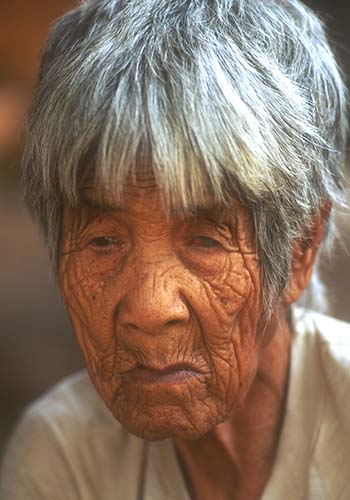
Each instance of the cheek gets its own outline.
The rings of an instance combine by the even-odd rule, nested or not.
[[[206,352],[206,356],[213,373],[211,389],[211,394],[219,403],[227,406],[226,411],[231,412],[234,406],[240,406],[255,374],[257,362],[256,345],[257,326],[259,317],[260,289],[259,273],[255,254],[237,254],[230,255],[215,274],[200,278],[202,291],[197,302],[194,306],[199,319],[203,345]]]
[[[118,302],[120,283],[117,270],[105,271],[101,272],[100,268],[93,258],[87,258],[82,254],[73,254],[65,258],[61,266],[60,281],[62,294],[75,330],[76,335],[89,369],[92,373],[112,373],[115,360],[116,346],[113,339],[115,306]]]
[[[208,332],[208,341],[215,343],[216,338],[219,344],[223,342],[230,342],[233,328],[242,321],[248,321],[247,327],[249,332],[253,333],[259,310],[260,297],[259,273],[255,254],[243,255],[239,253],[235,253],[222,260],[220,264],[210,273],[198,277],[200,292],[195,294],[190,294],[191,286],[188,287],[189,301],[193,302],[195,310],[199,319],[203,325],[203,330]],[[214,335],[214,331],[218,336]]]

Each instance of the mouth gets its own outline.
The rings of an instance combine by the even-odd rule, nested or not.
[[[128,372],[130,379],[136,382],[150,384],[160,384],[158,383],[175,384],[184,383],[200,375],[200,373],[196,368],[189,364],[183,363],[179,363],[177,364],[171,365],[161,368],[152,368],[148,366],[140,365]]]

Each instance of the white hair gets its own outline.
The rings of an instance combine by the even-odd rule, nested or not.
[[[342,172],[347,124],[344,84],[320,21],[313,12],[296,0],[90,0],[64,16],[53,29],[46,44],[28,126],[28,137],[23,166],[23,182],[28,205],[45,234],[53,261],[57,262],[63,204],[79,204],[79,186],[83,178],[92,173],[102,186],[113,186],[117,200],[121,198],[126,177],[132,175],[134,179],[144,164],[151,165],[168,209],[187,212],[211,199],[225,205],[234,198],[250,209],[254,226],[257,249],[261,262],[264,301],[267,311],[271,310],[285,288],[290,275],[293,243],[309,232],[314,219],[326,202],[337,203],[342,200]],[[326,238],[331,238],[331,221]]]

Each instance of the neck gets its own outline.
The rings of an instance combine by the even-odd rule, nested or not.
[[[272,337],[269,343],[259,349],[259,358],[257,371],[243,407],[200,439],[193,441],[175,440],[176,451],[192,498],[203,500],[215,498],[217,500],[254,500],[260,498],[271,473],[276,453],[283,419],[288,381],[289,351],[291,332],[284,314],[281,314],[273,329]]]

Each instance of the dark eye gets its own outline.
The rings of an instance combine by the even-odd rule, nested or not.
[[[92,246],[99,249],[107,249],[112,247],[118,244],[119,240],[117,238],[106,236],[102,236],[98,237],[95,237],[88,243]]]
[[[216,240],[212,238],[204,236],[198,236],[192,240],[192,243],[197,246],[205,248],[213,248],[221,246],[221,244]]]

